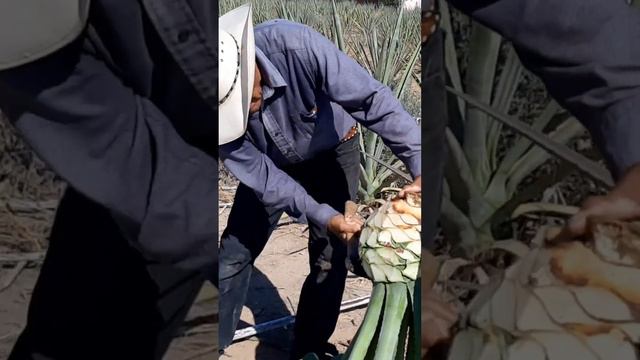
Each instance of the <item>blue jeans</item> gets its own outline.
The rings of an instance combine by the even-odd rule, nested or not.
[[[226,348],[231,342],[245,303],[254,261],[262,251],[282,214],[281,210],[265,207],[251,189],[240,185],[237,191],[227,226],[222,235],[219,254],[220,258],[220,348]],[[310,222],[309,227],[309,254],[310,272],[302,287],[296,318],[292,358],[298,359],[308,352],[322,352],[335,328],[337,321],[347,273],[345,262],[347,254],[346,248],[342,241],[327,231],[326,227]],[[357,136],[352,139],[308,161],[282,169],[302,185],[316,201],[328,204],[343,213],[346,200],[355,200],[360,172],[360,156]]]

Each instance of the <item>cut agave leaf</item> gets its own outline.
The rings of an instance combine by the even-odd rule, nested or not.
[[[377,239],[378,243],[384,246],[385,245],[391,245],[392,243],[392,234],[390,231],[386,230],[382,230],[379,234]]]
[[[576,337],[565,332],[535,332],[530,335],[533,338],[543,346],[547,355],[547,359],[552,360],[567,360],[571,359],[590,360],[603,360],[597,358],[591,349],[583,342]]]
[[[625,324],[620,324],[616,327],[618,328],[623,332],[630,341],[636,344],[640,344],[640,324],[638,323],[629,323]]]
[[[378,239],[379,233],[376,229],[371,228],[370,234],[369,235],[366,241],[366,244],[370,247],[378,247],[382,246],[378,243]]]
[[[394,249],[387,247],[383,247],[374,250],[379,256],[379,257],[383,259],[386,264],[391,265],[395,267],[403,265],[407,262],[399,256]]]
[[[406,224],[416,226],[420,226],[420,224],[419,220],[412,216],[407,214],[400,214],[400,217],[402,221]]]
[[[537,342],[524,339],[526,340],[518,340],[508,348],[508,354],[506,360],[546,360],[545,352],[544,348]]]
[[[420,264],[416,262],[417,263],[412,263],[407,265],[405,269],[402,272],[403,275],[411,280],[416,280],[418,277],[419,270],[420,268]]]
[[[612,333],[610,334],[604,334],[588,337],[586,341],[588,346],[597,354],[599,359],[630,360],[637,360],[637,355],[634,346],[629,342],[624,340],[624,337],[618,334]]]
[[[539,299],[532,295],[530,290],[516,285],[517,313],[516,328],[521,331],[560,331],[563,329],[554,322]]]
[[[415,262],[419,261],[419,257],[414,254],[410,251],[400,248],[399,248],[395,250],[395,251],[398,256],[403,259],[408,263]]]
[[[372,268],[377,266],[381,268],[385,275],[388,282],[405,282],[405,280],[402,274],[401,270],[396,267],[388,265],[373,265]]]
[[[624,321],[637,321],[628,305],[617,296],[601,288],[583,287],[571,287],[570,289],[575,295],[577,300],[589,315],[597,319],[617,322]]]
[[[395,243],[405,243],[413,241],[416,239],[412,239],[407,232],[410,230],[405,230],[394,228],[389,228],[389,229],[384,230],[389,232],[390,233],[392,238]]]
[[[389,280],[388,279],[381,265],[371,264],[370,267],[371,273],[369,274],[374,282],[386,282]]]
[[[469,328],[471,329],[466,329],[457,334],[452,343],[448,358],[448,360],[477,360],[481,353],[484,347],[484,342],[485,336],[483,332]],[[428,329],[424,329],[423,331],[428,331]]]
[[[374,265],[381,265],[386,264],[386,260],[382,257],[378,251],[379,249],[368,249],[365,254],[364,259],[367,263]],[[383,249],[385,248],[380,248]]]
[[[411,251],[414,254],[418,257],[420,257],[422,249],[421,242],[415,241],[417,242],[412,242],[406,245],[405,250]]]
[[[421,240],[420,236],[420,232],[416,229],[414,228],[412,229],[408,229],[404,231],[407,236],[411,239],[415,241],[419,241]]]
[[[489,329],[494,327],[498,327],[507,331],[515,331],[515,327],[517,314],[516,309],[516,293],[514,281],[503,281],[499,288],[495,292],[489,300],[475,312],[471,314],[471,323],[476,326],[483,329]]]
[[[532,290],[542,302],[547,312],[556,323],[563,324],[573,324],[600,325],[599,321],[587,315],[569,289],[565,287],[554,286],[552,287],[537,287]]]
[[[374,230],[372,228],[364,226],[361,231],[360,235],[359,236],[360,242],[361,244],[363,240],[364,241],[366,242],[369,238],[371,234]]]

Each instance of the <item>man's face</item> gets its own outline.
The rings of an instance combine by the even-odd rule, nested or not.
[[[261,79],[262,79],[261,75],[260,70],[257,64],[256,65],[255,74],[253,88],[252,95],[249,112],[251,114],[253,114],[260,110],[262,102],[262,84]]]

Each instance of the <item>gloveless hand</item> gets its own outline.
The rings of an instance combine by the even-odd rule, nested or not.
[[[331,218],[327,226],[329,231],[334,234],[341,238],[342,240],[347,241],[350,234],[354,234],[360,232],[362,228],[364,223],[362,219],[358,216],[349,216],[345,217],[344,215],[340,214]]]
[[[614,220],[625,221],[640,220],[640,165],[635,165],[629,169],[625,175],[608,195],[600,196],[595,196],[587,199],[578,213],[573,216],[562,230],[552,241],[565,241],[583,236],[587,232],[589,222],[594,219],[616,221]]]
[[[417,176],[412,183],[405,186],[403,188],[399,193],[398,196],[400,198],[405,198],[407,193],[421,193],[421,176]]]

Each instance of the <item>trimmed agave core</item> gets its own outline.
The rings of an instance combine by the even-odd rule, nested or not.
[[[408,197],[408,200],[400,199],[387,202],[375,211],[366,221],[360,236],[360,256],[365,271],[375,283],[381,283],[409,282],[417,279],[419,271],[421,248],[420,234],[421,230],[420,207],[420,202]]]

